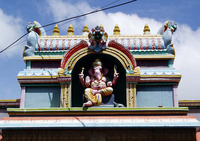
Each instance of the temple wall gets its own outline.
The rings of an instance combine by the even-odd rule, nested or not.
[[[169,107],[173,107],[173,91],[172,86],[137,86],[137,90],[136,99],[137,107]]]
[[[61,88],[58,86],[49,87],[49,86],[40,87],[36,87],[32,86],[33,87],[26,87],[25,104],[25,108],[45,108],[60,107],[60,92]]]

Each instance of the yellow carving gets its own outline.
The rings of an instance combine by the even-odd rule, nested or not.
[[[118,25],[117,23],[113,31],[113,35],[120,35],[120,30]]]
[[[174,56],[176,56],[175,51],[174,45],[172,43],[172,47],[174,54]]]
[[[148,32],[149,34],[150,30],[150,29],[148,25],[146,24],[145,24],[144,28],[143,32],[144,30],[144,34]]]
[[[45,56],[42,55],[40,56],[36,56],[24,57],[23,59],[24,61],[29,60],[60,60],[64,57],[60,55],[61,56],[47,56],[43,55]]]
[[[25,50],[26,50],[26,45],[24,45],[23,56],[24,59]],[[26,60],[24,60],[24,61],[25,61]]]
[[[58,75],[62,75],[64,73],[64,69],[60,68],[58,68]]]
[[[89,29],[87,25],[87,23],[84,27],[82,32],[84,33],[85,32],[89,33]]]
[[[41,78],[57,78],[57,76],[17,76],[17,79],[31,79],[34,78],[32,79]]]
[[[140,74],[140,67],[136,67],[134,70],[134,74]]]
[[[71,23],[67,31],[68,32],[67,35],[74,35],[74,30],[72,25]]]
[[[60,35],[59,32],[60,32],[59,29],[58,25],[56,24],[53,30],[53,35]]]
[[[66,108],[70,108],[71,106],[70,100],[71,96],[71,90],[70,92],[71,88],[71,84],[62,84],[61,87],[61,100],[60,107]]]
[[[100,23],[100,28],[104,29],[103,25],[101,24]]]
[[[83,35],[79,35],[69,36],[64,35],[66,36],[41,36],[40,39],[72,39],[70,38],[77,39],[84,39],[82,40],[87,39],[89,38]],[[162,36],[161,35],[157,35],[156,33],[156,35],[148,34],[148,36],[146,35],[140,34],[142,35],[118,35],[117,38],[160,38],[161,40]],[[109,35],[109,38],[112,39],[114,38],[115,40],[116,36],[117,35]]]
[[[127,83],[126,86],[126,93],[127,97],[126,95],[127,99],[127,107],[131,108],[132,107],[136,107],[136,84],[132,83]]]
[[[134,82],[133,86],[134,84],[133,93],[133,103],[134,101],[133,107],[136,107],[136,84]]]
[[[175,57],[175,55],[134,55],[134,58],[137,60],[145,60],[143,59],[148,60],[159,60],[170,59],[174,59]]]
[[[163,34],[165,31],[164,31],[166,27],[167,29],[169,22],[168,20],[164,26],[163,30]]]

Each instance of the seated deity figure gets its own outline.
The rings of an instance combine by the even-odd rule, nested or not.
[[[83,105],[83,107],[89,107],[95,105],[101,105],[102,100],[102,96],[108,96],[112,94],[113,93],[113,89],[112,86],[116,83],[119,73],[117,73],[116,69],[116,65],[114,68],[114,77],[112,83],[111,81],[107,81],[106,77],[105,77],[108,72],[108,69],[103,67],[101,62],[100,59],[96,59],[94,63],[92,64],[92,68],[88,71],[91,76],[92,77],[86,76],[85,81],[83,72],[84,68],[82,68],[82,72],[79,74],[79,78],[83,86],[86,87],[84,94],[85,97],[87,101]],[[105,83],[107,82],[107,84]]]

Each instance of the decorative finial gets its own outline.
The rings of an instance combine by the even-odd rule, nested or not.
[[[67,31],[68,32],[67,35],[74,35],[74,30],[72,25],[71,23]]]
[[[145,24],[144,28],[143,32],[144,30],[144,34],[150,34],[150,30],[148,25],[146,24]]]
[[[104,29],[104,27],[101,23],[100,26],[100,28]]]
[[[120,35],[120,30],[118,25],[117,23],[113,31],[114,32],[113,35]]]
[[[53,30],[53,35],[60,35],[59,32],[59,28],[57,24],[56,24]]]
[[[83,31],[83,35],[88,35],[89,31],[89,29],[87,25],[87,23],[84,27],[82,33]]]

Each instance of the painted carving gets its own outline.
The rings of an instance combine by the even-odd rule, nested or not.
[[[37,46],[39,38],[39,36],[46,36],[46,32],[45,31],[38,22],[34,21],[34,24],[30,22],[27,25],[27,32],[29,33],[28,36],[27,41],[27,45],[25,45],[25,49],[23,53],[23,57],[29,56],[33,56],[34,54],[35,49]]]
[[[101,59],[96,59],[94,63],[93,62],[92,67],[89,71],[89,75],[90,73],[91,77],[87,76],[84,82],[84,73],[83,75],[84,68],[82,68],[82,72],[79,74],[79,78],[83,86],[86,87],[84,95],[87,101],[83,105],[83,107],[89,107],[95,105],[100,105],[102,101],[102,96],[108,96],[112,94],[113,93],[113,89],[112,86],[115,85],[119,74],[116,70],[117,69],[115,65],[114,70],[114,78],[112,82],[111,81],[107,82],[106,77],[105,77],[108,72],[108,69],[103,67],[102,62],[99,60]]]
[[[71,74],[72,70],[71,70],[70,66],[67,66],[66,70],[62,69],[63,68],[58,68],[58,75],[66,75]]]
[[[102,51],[101,50],[106,48],[106,43],[108,38],[108,34],[104,31],[104,28],[97,26],[96,25],[95,30],[93,27],[92,32],[91,34],[91,31],[88,35],[89,40],[90,44],[89,48],[94,50],[96,52]]]
[[[171,44],[172,38],[173,33],[175,32],[177,28],[177,24],[173,21],[169,22],[171,21],[166,21],[160,29],[159,28],[158,34],[162,35],[162,39],[164,40],[164,43],[168,53],[175,54],[173,44]]]

